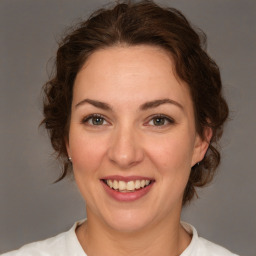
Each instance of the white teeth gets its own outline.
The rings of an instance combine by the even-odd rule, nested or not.
[[[135,183],[135,189],[139,189],[140,187],[140,180],[136,180]]]
[[[129,181],[126,186],[126,189],[130,191],[134,190],[135,188],[135,186],[134,181]]]
[[[112,180],[107,180],[107,183],[110,188],[114,187],[113,186],[113,184]]]
[[[113,184],[113,188],[116,189],[120,188],[119,187],[118,181],[114,180],[112,184]]]
[[[132,192],[136,189],[144,188],[146,186],[150,184],[150,180],[138,180],[125,182],[125,181],[110,180],[106,180],[106,184],[111,188],[116,189],[114,190],[119,190],[121,192],[125,192],[127,191]]]
[[[123,181],[119,181],[119,185],[118,189],[121,190],[125,190],[126,188],[126,183]]]

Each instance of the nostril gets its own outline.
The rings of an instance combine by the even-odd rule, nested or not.
[[[138,156],[136,152],[130,152],[125,154],[120,152],[115,152],[117,153],[113,153],[110,155],[109,156],[110,161],[114,163],[120,167],[123,168],[129,168],[141,162],[142,158],[143,157],[138,157]]]

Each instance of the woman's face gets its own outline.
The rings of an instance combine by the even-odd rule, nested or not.
[[[69,137],[67,144],[67,150],[72,159],[75,178],[82,195],[86,202],[88,218],[93,219],[105,224],[109,227],[121,231],[134,231],[175,218],[179,218],[181,209],[183,193],[190,173],[191,167],[202,159],[208,146],[196,133],[193,106],[187,85],[178,79],[175,74],[172,59],[164,50],[156,47],[143,45],[130,47],[114,47],[96,51],[90,57],[76,77],[74,87]]]

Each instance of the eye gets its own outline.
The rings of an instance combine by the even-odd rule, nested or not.
[[[96,126],[107,125],[108,123],[102,115],[98,114],[94,114],[90,115],[84,118],[82,121],[83,124],[87,124],[89,125]]]
[[[150,119],[150,120],[147,125],[154,126],[166,126],[172,124],[174,124],[174,120],[164,115],[157,115]]]

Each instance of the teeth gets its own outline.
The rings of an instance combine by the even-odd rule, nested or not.
[[[126,189],[130,191],[132,191],[136,188],[135,187],[134,181],[129,181],[126,185]]]
[[[106,184],[111,188],[116,189],[114,190],[119,190],[121,192],[128,192],[126,191],[132,192],[136,190],[137,189],[144,188],[144,187],[149,185],[150,184],[150,180],[138,180],[125,182],[125,181],[110,180],[106,180]]]
[[[113,186],[113,182],[111,180],[107,180],[107,183],[110,188],[114,187]]]
[[[119,184],[118,189],[121,190],[125,190],[126,188],[126,183],[123,181],[119,181]]]
[[[117,181],[115,179],[113,182],[113,187],[114,189],[118,189],[119,187],[119,185]]]
[[[140,187],[140,180],[136,180],[135,183],[135,189],[139,189]]]

